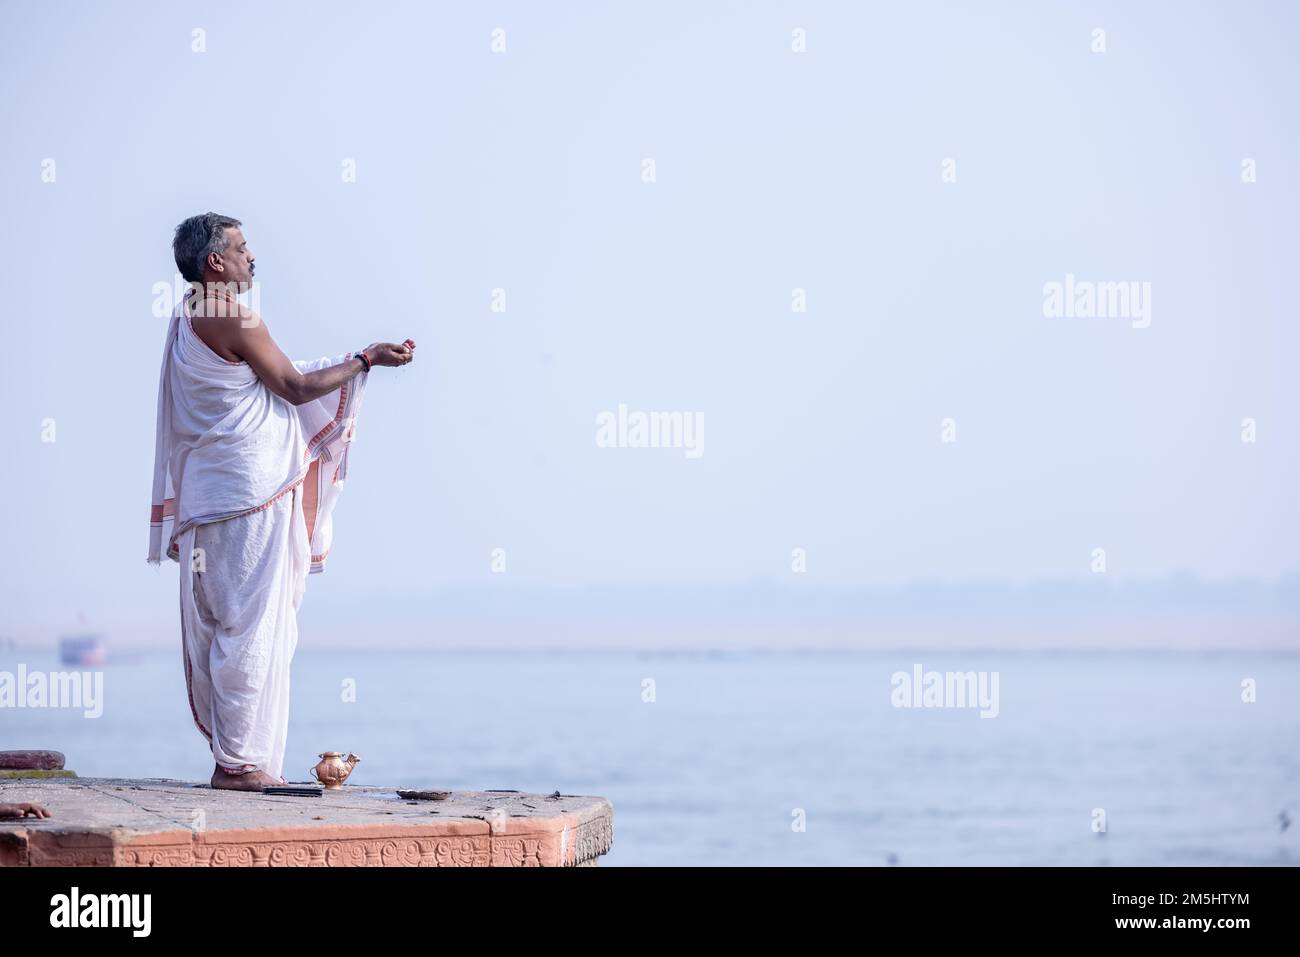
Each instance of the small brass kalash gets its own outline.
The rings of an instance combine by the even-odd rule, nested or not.
[[[350,752],[345,759],[340,752],[331,752],[320,753],[322,760],[309,771],[324,788],[330,790],[341,789],[344,783],[361,758]]]

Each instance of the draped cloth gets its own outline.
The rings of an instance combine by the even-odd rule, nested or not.
[[[271,392],[247,363],[229,361],[216,354],[193,330],[189,295],[178,304],[170,320],[160,373],[148,561],[158,565],[164,555],[179,564],[182,647],[189,702],[195,724],[208,741],[218,764],[236,773],[259,769],[280,778],[288,719],[290,663],[297,644],[297,612],[305,590],[306,574],[323,571],[332,539],[334,508],[346,477],[347,457],[367,380],[364,372],[322,398],[295,406]],[[348,361],[350,354],[293,363],[303,373]]]

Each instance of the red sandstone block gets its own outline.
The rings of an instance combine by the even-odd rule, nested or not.
[[[0,770],[58,770],[65,768],[65,756],[61,752],[45,750],[7,750],[0,752]]]
[[[29,866],[26,831],[20,830],[18,831],[0,831],[0,867]]]
[[[25,832],[29,866],[97,866],[108,867],[114,864],[114,841],[109,833],[65,832],[37,829],[33,828]]]

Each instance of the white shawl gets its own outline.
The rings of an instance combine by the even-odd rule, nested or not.
[[[322,398],[295,406],[271,392],[247,363],[224,360],[201,340],[192,327],[187,294],[178,304],[170,320],[162,361],[158,393],[155,462],[151,503],[149,563],[159,563],[163,555],[180,562],[176,540],[188,528],[239,516],[266,506],[303,483],[303,508],[311,545],[312,572],[323,571],[332,536],[332,512],[346,474],[346,461],[368,374],[363,372]],[[303,373],[348,361],[351,353],[293,364]]]

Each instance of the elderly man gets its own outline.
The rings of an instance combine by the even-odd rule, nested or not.
[[[217,761],[210,784],[215,788],[254,790],[281,783],[288,720],[290,664],[297,642],[297,615],[309,571],[323,570],[331,536],[333,508],[346,473],[347,454],[369,371],[373,366],[402,366],[412,361],[415,343],[373,343],[364,350],[311,361],[290,361],[277,346],[264,322],[235,298],[252,288],[256,261],[235,218],[209,213],[185,219],[176,229],[173,248],[176,265],[191,286],[171,316],[160,373],[149,561],[158,564],[164,555],[179,563],[183,658],[191,713]]]

